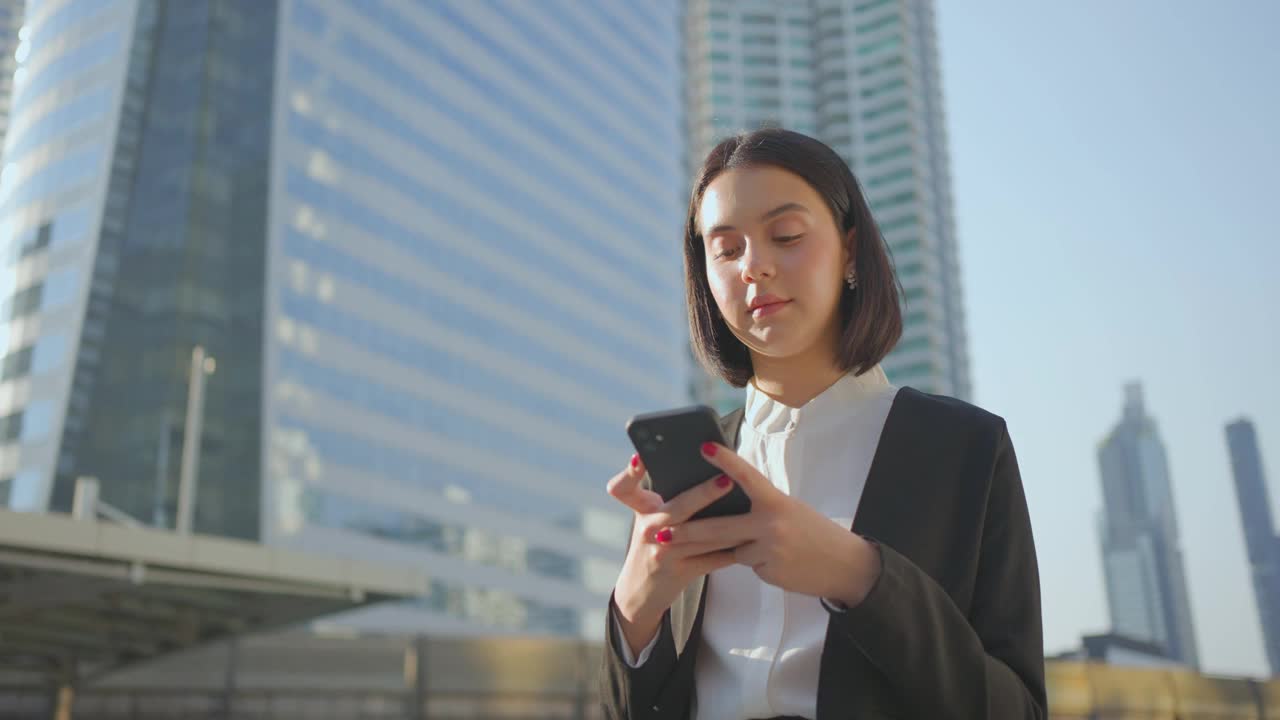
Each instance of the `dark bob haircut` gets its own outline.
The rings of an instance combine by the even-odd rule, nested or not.
[[[693,185],[684,239],[686,295],[693,349],[702,365],[735,387],[745,387],[754,373],[749,351],[733,334],[716,306],[707,279],[704,240],[696,222],[706,187],[726,170],[770,165],[790,172],[805,180],[824,199],[846,242],[852,233],[854,269],[858,280],[856,291],[845,286],[838,306],[842,330],[836,358],[840,369],[860,374],[876,366],[893,348],[903,334],[899,287],[884,240],[860,188],[848,165],[827,145],[803,134],[778,128],[766,128],[725,139],[709,153]]]

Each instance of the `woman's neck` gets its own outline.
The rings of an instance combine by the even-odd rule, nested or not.
[[[837,382],[846,373],[837,367],[830,356],[816,357],[812,355],[786,358],[770,358],[753,354],[752,360],[754,373],[752,381],[757,389],[774,400],[792,408],[800,408]]]

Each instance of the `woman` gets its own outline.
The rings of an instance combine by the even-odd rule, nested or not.
[[[686,286],[693,344],[703,363],[735,386],[746,388],[744,408],[721,419],[730,447],[708,443],[702,454],[724,474],[666,503],[646,486],[644,467],[637,457],[609,483],[609,493],[635,512],[633,535],[610,605],[602,694],[608,718],[693,718],[707,720],[781,717],[826,718],[1046,718],[1038,568],[1016,459],[1002,419],[961,401],[890,385],[879,364],[902,334],[898,287],[883,240],[849,167],[830,149],[812,138],[776,128],[726,139],[710,153],[694,186],[685,234]],[[745,516],[690,520],[692,515],[736,485],[749,494],[753,509]]]

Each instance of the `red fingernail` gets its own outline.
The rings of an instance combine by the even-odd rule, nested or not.
[[[717,447],[715,443],[707,442],[702,445],[702,452],[709,457],[714,456],[717,451]]]
[[[640,461],[638,454],[633,454],[630,461],[630,466],[634,469],[639,467]]]
[[[664,528],[656,533],[655,538],[658,543],[664,544],[670,542],[673,536],[671,529]]]
[[[726,475],[720,475],[716,480],[716,485],[721,488],[727,488],[732,484],[732,480]]]

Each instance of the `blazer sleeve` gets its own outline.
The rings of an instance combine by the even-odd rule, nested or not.
[[[601,681],[601,699],[605,717],[611,720],[630,720],[670,718],[669,709],[661,707],[659,699],[678,663],[669,611],[663,616],[658,633],[646,662],[638,667],[631,667],[623,656],[622,645],[626,641],[617,630],[613,617],[618,610],[611,595],[609,606]]]
[[[883,571],[863,603],[846,611],[831,611],[831,621],[898,690],[897,695],[911,710],[910,717],[1002,720],[1047,718],[1039,579],[1030,521],[1015,454],[1005,427],[1001,421],[995,450],[971,607],[967,616],[933,578],[894,549],[879,544]]]
[[[621,614],[611,593],[605,619],[606,633],[600,672],[600,696],[605,718],[609,720],[654,720],[673,717],[672,708],[663,707],[662,696],[677,668],[678,659],[672,625],[670,609],[663,615],[656,638],[652,641],[646,661],[638,667],[632,667],[627,661],[622,648],[626,641],[620,632],[614,616]],[[629,534],[626,548],[629,553],[631,543]]]

